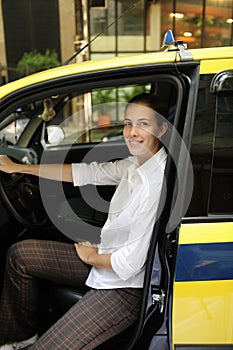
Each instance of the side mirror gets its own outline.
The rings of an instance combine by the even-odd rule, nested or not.
[[[48,142],[50,144],[56,144],[64,140],[65,136],[65,134],[62,128],[56,125],[50,125],[46,127],[47,132]]]

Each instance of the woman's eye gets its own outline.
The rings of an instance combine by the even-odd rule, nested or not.
[[[146,122],[142,121],[141,123],[140,121],[140,126],[143,127],[145,127],[149,125],[148,122]]]
[[[132,123],[132,121],[126,121],[128,120],[124,121],[124,126],[132,126],[134,125],[138,127],[147,127],[149,126],[149,122],[147,121],[140,121],[135,124]]]

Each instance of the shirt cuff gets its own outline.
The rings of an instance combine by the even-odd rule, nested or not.
[[[111,265],[114,271],[118,276],[118,277],[124,281],[128,280],[130,278],[135,275],[136,271],[128,264],[122,255],[118,255],[118,251],[111,254]]]
[[[75,186],[79,186],[83,185],[82,180],[81,176],[80,176],[83,172],[81,168],[83,167],[83,164],[76,163],[72,163],[74,164],[71,164],[72,175],[73,185]]]

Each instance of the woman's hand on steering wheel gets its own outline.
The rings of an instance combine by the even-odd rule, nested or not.
[[[4,155],[0,155],[0,171],[2,171],[9,174],[17,172],[17,163],[14,163],[8,156]]]

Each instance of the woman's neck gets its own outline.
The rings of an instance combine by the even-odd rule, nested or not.
[[[143,165],[143,164],[156,154],[161,148],[162,146],[161,142],[159,142],[156,147],[153,151],[154,152],[149,152],[142,155],[138,155],[137,158],[137,159],[139,166]]]

